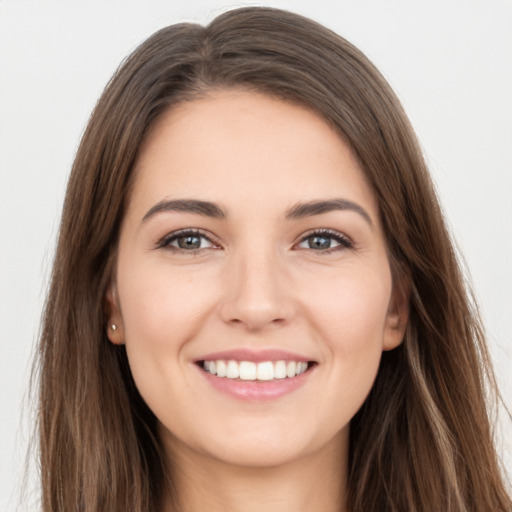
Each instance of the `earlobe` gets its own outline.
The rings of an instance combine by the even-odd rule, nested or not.
[[[111,343],[118,345],[124,344],[124,327],[116,291],[115,286],[111,285],[105,296],[105,303],[104,305],[107,318],[108,319],[106,328],[107,332],[107,336]]]
[[[393,291],[393,295],[391,299],[387,314],[385,332],[383,342],[383,350],[386,351],[392,350],[400,345],[403,341],[409,318],[409,286],[402,285]]]

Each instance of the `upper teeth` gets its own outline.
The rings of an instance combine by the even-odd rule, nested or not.
[[[275,361],[277,362],[268,361],[256,363],[248,361],[220,360],[203,361],[203,368],[210,373],[219,377],[226,377],[232,379],[269,381],[268,380],[290,378],[303,373],[308,367],[308,363],[304,362],[288,361]]]

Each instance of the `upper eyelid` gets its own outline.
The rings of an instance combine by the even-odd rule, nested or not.
[[[341,232],[337,230],[329,228],[313,228],[309,230],[308,230],[301,235],[301,237],[310,236],[314,234],[330,234],[348,238],[348,236]]]
[[[211,243],[215,245],[220,245],[215,239],[212,235],[201,229],[197,228],[184,228],[179,230],[169,233],[160,238],[156,243],[156,248],[162,248],[166,246],[175,239],[185,235],[190,234],[200,236],[207,240]]]
[[[340,238],[352,244],[354,243],[351,237],[339,231],[327,228],[313,229],[302,234],[298,240],[299,243],[311,236],[318,235],[327,235]]]

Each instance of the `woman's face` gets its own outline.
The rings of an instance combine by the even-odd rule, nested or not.
[[[237,465],[274,466],[346,445],[349,422],[367,396],[376,375],[382,351],[396,347],[401,342],[408,308],[393,299],[390,269],[376,201],[351,150],[329,125],[310,110],[251,92],[228,89],[173,108],[161,118],[142,147],[136,166],[136,180],[121,230],[116,278],[108,297],[110,321],[119,327],[108,334],[113,343],[125,343],[131,370],[140,393],[159,421],[162,437],[169,453],[187,451]]]

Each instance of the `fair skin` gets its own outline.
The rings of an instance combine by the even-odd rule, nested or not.
[[[131,370],[140,393],[157,418],[182,511],[344,511],[349,422],[364,401],[375,379],[382,351],[392,349],[401,343],[407,318],[407,306],[394,296],[390,269],[376,201],[350,148],[321,118],[307,109],[245,90],[223,90],[172,108],[158,121],[142,147],[136,165],[136,180],[121,230],[116,275],[108,296],[109,321],[119,327],[108,334],[112,343],[125,343]],[[230,360],[236,375],[224,376]]]

